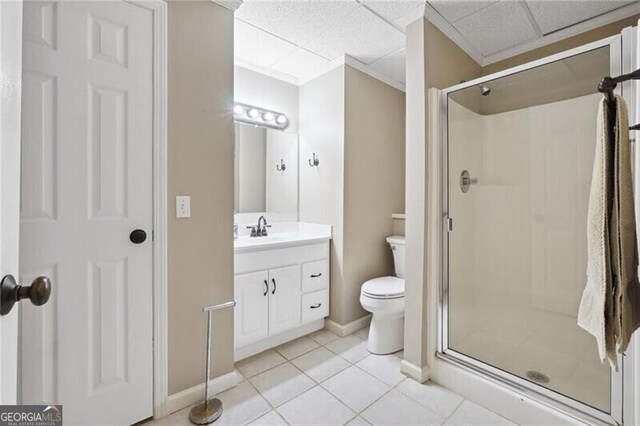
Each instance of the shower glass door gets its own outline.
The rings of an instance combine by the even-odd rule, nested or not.
[[[444,233],[443,352],[481,369],[490,367],[494,376],[507,377],[543,396],[606,419],[616,418],[617,378],[599,359],[595,339],[577,325],[577,313],[586,278],[587,258],[587,214],[596,139],[596,115],[601,95],[594,90],[603,76],[614,74],[611,46],[601,42],[600,47],[537,66],[483,80],[477,84],[445,91],[447,119],[446,131],[444,207],[450,221]]]

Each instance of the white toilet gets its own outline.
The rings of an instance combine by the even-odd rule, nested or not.
[[[388,354],[401,350],[404,345],[404,322],[405,288],[404,276],[405,266],[405,238],[396,236],[386,238],[393,252],[396,276],[389,276],[372,279],[364,283],[361,290],[360,303],[365,310],[372,313],[372,317],[367,344],[368,351],[375,354]]]

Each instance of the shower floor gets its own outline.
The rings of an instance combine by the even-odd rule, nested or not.
[[[599,361],[597,349],[594,338],[576,325],[576,318],[528,307],[494,307],[488,310],[484,304],[485,309],[463,309],[459,307],[456,311],[457,318],[450,317],[449,330],[449,347],[461,353],[531,381],[527,376],[528,372],[541,373],[549,378],[549,382],[540,385],[606,412],[610,412],[610,368]]]

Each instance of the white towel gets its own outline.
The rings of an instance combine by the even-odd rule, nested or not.
[[[640,326],[640,285],[638,281],[638,259],[631,171],[631,162],[626,104],[621,97],[616,97],[616,126],[611,139],[608,129],[608,108],[605,99],[600,104],[598,113],[596,151],[592,179],[588,217],[588,254],[587,283],[583,293],[578,316],[578,324],[596,338],[600,359],[617,369],[617,352],[623,352],[627,347],[633,331]]]

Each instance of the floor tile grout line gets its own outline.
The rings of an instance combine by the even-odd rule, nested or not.
[[[448,417],[443,417],[418,401],[406,394],[397,390],[397,387],[401,385],[405,380],[411,380],[408,376],[395,385],[391,385],[379,379],[367,371],[357,364],[363,360],[374,354],[370,353],[354,362],[344,357],[340,354],[330,349],[327,345],[341,338],[353,336],[361,341],[366,342],[366,341],[353,333],[346,336],[338,337],[324,344],[316,341],[313,338],[305,336],[319,345],[290,359],[289,359],[277,350],[277,348],[272,348],[276,353],[282,357],[284,361],[276,365],[253,376],[244,378],[249,382],[251,386],[267,403],[271,407],[271,411],[275,411],[288,424],[289,424],[283,416],[278,410],[280,407],[317,387],[319,387],[327,392],[349,410],[356,413],[354,417],[350,418],[347,423],[353,420],[357,417],[361,417],[368,423],[367,419],[362,417],[362,413],[385,396],[394,390],[433,414],[439,417],[443,418],[443,425],[454,414],[466,399],[464,396]],[[327,389],[323,384],[337,375],[343,372],[351,366],[354,366],[364,373],[388,387],[388,389],[381,395],[361,410],[357,411],[346,405],[344,401]],[[287,363],[289,364],[314,383],[312,387],[276,406],[273,405],[253,384],[250,379]],[[347,362],[349,366],[335,373],[319,382],[291,362],[320,348],[324,348],[341,359]],[[393,355],[400,359],[404,359],[394,353],[385,355]],[[265,413],[250,421],[252,421],[269,413]]]
[[[462,399],[456,406],[449,415],[449,416],[445,418],[445,422],[451,418],[455,412],[459,409],[462,404],[466,399],[467,398],[462,397]]]
[[[394,390],[394,388],[390,388],[381,395],[360,411],[358,412],[358,416],[362,416],[362,412],[363,413],[370,407],[380,400],[389,393]]]
[[[286,360],[273,366],[268,368],[268,369],[261,371],[260,372],[249,377],[243,375],[246,381],[256,377],[260,375],[276,368],[284,364],[289,361]]]

